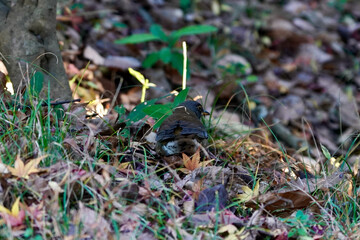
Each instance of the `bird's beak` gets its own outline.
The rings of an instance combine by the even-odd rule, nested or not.
[[[202,114],[204,116],[210,115],[211,114],[207,111],[203,111]]]

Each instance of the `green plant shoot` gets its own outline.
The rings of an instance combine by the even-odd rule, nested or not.
[[[156,62],[160,61],[164,63],[164,64],[168,64],[175,69],[181,74],[185,68],[188,75],[190,70],[184,66],[185,59],[183,59],[183,55],[176,46],[176,44],[181,37],[191,35],[203,34],[215,32],[218,30],[216,27],[209,25],[194,25],[185,27],[172,32],[167,34],[160,25],[152,24],[150,28],[150,33],[134,34],[130,36],[115,41],[115,43],[120,44],[135,44],[147,42],[152,41],[156,41],[163,42],[164,46],[160,49],[149,53],[142,63],[143,68],[147,68],[152,67]]]
[[[142,91],[141,102],[143,102],[145,101],[146,89],[151,88],[149,87],[153,87],[157,86],[153,83],[150,83],[148,79],[147,79],[139,72],[131,68],[128,68],[130,74],[136,78],[142,85]]]

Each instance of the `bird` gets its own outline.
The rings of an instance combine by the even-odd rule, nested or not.
[[[204,147],[207,145],[208,134],[205,127],[201,121],[201,117],[209,114],[209,112],[205,111],[200,103],[192,100],[187,100],[177,106],[174,110],[172,114],[163,121],[158,130],[156,138],[156,152],[160,155],[167,157],[177,155],[184,153],[190,156],[194,154],[200,146],[200,145]]]

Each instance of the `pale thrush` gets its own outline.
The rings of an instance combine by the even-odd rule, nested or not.
[[[156,150],[160,155],[167,156],[177,155],[184,153],[190,156],[194,154],[200,145],[205,146],[207,145],[208,134],[205,127],[200,120],[202,115],[209,115],[209,113],[203,109],[202,105],[196,101],[188,100],[178,105],[173,112],[161,125],[157,133],[156,142],[157,140]]]

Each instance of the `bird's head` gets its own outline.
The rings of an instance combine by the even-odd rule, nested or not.
[[[191,100],[187,100],[180,104],[179,105],[177,108],[180,107],[185,107],[187,111],[192,111],[200,120],[201,116],[203,116],[211,114],[210,113],[204,110],[201,104],[195,101]]]

